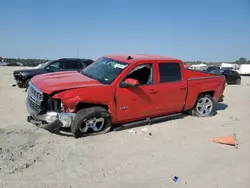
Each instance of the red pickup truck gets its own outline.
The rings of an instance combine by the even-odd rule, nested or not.
[[[106,133],[113,127],[117,125],[125,125],[132,122],[149,121],[165,116],[179,113],[188,112],[192,115],[200,117],[213,116],[216,112],[216,103],[222,100],[226,83],[224,76],[219,76],[212,74],[185,69],[182,61],[178,59],[154,55],[138,54],[133,55],[107,55],[100,58],[80,72],[72,71],[44,74],[33,77],[29,84],[26,101],[26,106],[29,113],[27,120],[31,123],[48,130],[52,132],[58,130],[62,127],[70,127],[71,131],[75,138],[87,135]]]

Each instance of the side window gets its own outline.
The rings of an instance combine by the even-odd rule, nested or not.
[[[238,74],[238,72],[236,71],[232,71],[232,75],[237,76]]]
[[[144,65],[139,65],[132,70],[124,79],[124,80],[128,78],[132,78],[138,80],[140,85],[145,85],[154,83],[153,82],[153,64],[142,64]]]
[[[64,64],[64,69],[70,69],[75,70],[80,68],[80,64],[79,61],[65,61]]]
[[[231,70],[227,70],[227,74],[229,75],[233,75],[233,72]]]
[[[63,67],[63,62],[61,61],[56,61],[52,63],[47,67],[47,70],[51,72],[55,72],[61,70]]]
[[[227,70],[223,70],[224,75],[225,74],[228,74],[228,71]]]
[[[179,63],[160,63],[158,64],[160,76],[160,83],[172,82],[179,81],[182,79],[181,76],[181,72]]]
[[[83,68],[87,66],[88,66],[94,62],[93,60],[88,60],[90,59],[81,61],[81,64],[83,64]]]
[[[85,64],[88,66],[94,62],[95,61],[88,59],[90,60],[85,61]]]
[[[87,67],[87,65],[85,61],[82,61],[78,64],[80,64],[80,68],[82,69],[86,67]]]

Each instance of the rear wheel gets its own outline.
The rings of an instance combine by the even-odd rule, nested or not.
[[[235,83],[236,85],[240,85],[241,83],[241,79],[238,78]]]
[[[24,84],[20,82],[18,82],[17,85],[19,88],[23,88],[23,86]]]
[[[199,96],[193,109],[192,110],[192,116],[201,117],[207,117],[212,116],[216,114],[216,103],[211,95],[205,94],[207,95],[201,95]]]
[[[24,85],[24,87],[27,91],[29,84],[28,86],[30,79],[26,80],[26,81]]]
[[[107,133],[111,129],[112,125],[111,117],[107,110],[105,108],[96,106],[98,107],[95,107],[85,108],[78,111],[71,126],[71,131],[74,137],[77,138],[84,136],[94,135]]]

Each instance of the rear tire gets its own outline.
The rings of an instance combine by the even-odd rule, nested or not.
[[[71,128],[71,132],[75,138],[78,138],[84,136],[96,135],[100,134],[104,134],[110,131],[112,124],[111,117],[109,113],[105,108],[96,106],[96,107],[85,108],[78,111],[72,123]],[[100,125],[97,124],[99,123]]]
[[[211,95],[205,94],[206,95],[201,95],[198,97],[194,107],[191,112],[192,117],[193,116],[200,117],[207,117],[214,116],[216,113],[216,103]]]
[[[27,79],[24,85],[24,87],[27,91],[28,87],[28,84],[30,80],[29,78],[28,81]]]
[[[241,79],[238,78],[235,83],[237,85],[241,85]]]
[[[22,81],[17,81],[17,86],[20,88],[24,88],[24,82]]]

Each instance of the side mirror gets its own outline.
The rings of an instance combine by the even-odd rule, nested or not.
[[[49,71],[50,69],[50,67],[46,67],[46,71]]]
[[[139,81],[135,79],[129,78],[125,80],[125,81],[120,83],[120,87],[125,88],[137,87],[139,85]]]

